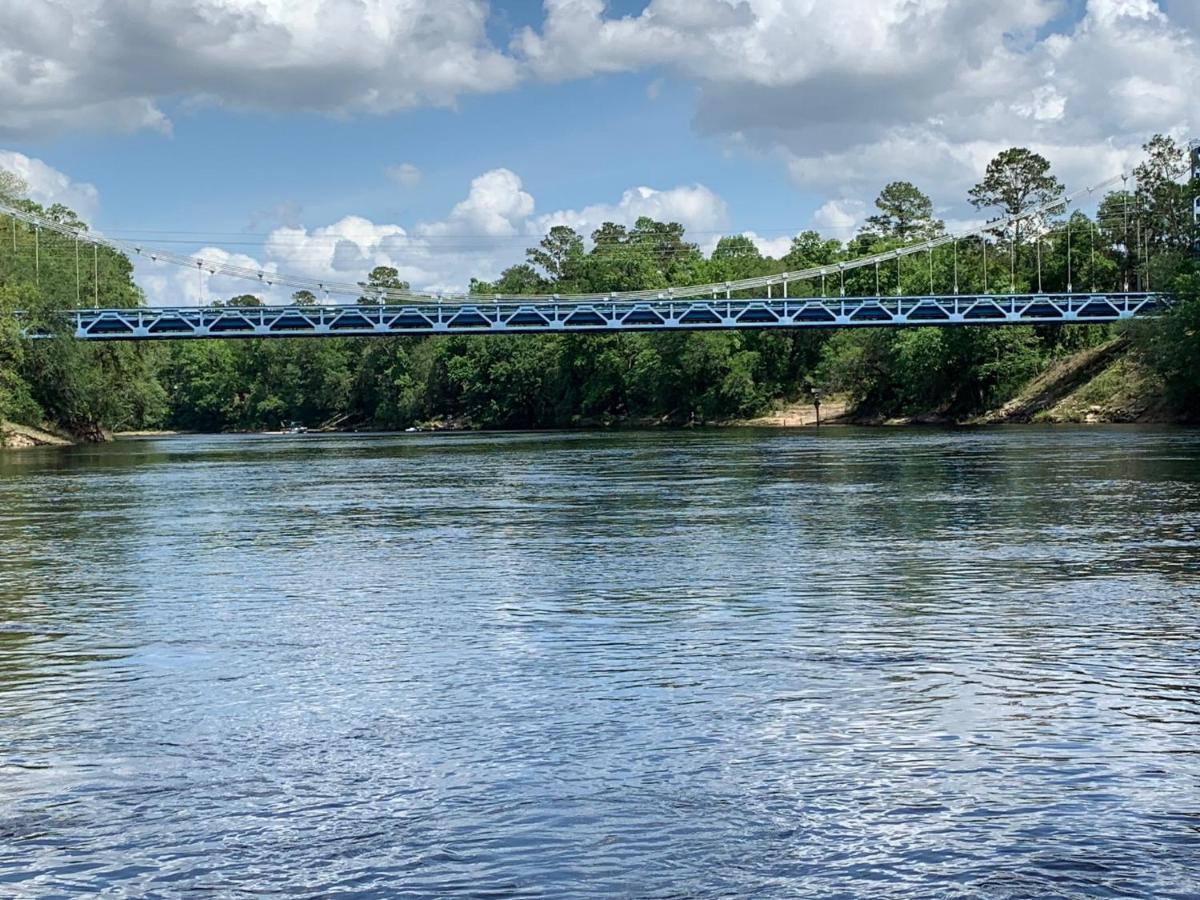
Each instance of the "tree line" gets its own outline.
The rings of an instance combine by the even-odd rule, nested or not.
[[[207,431],[272,428],[286,421],[393,429],[447,417],[482,428],[564,427],[641,421],[702,422],[750,416],[816,389],[847,394],[861,414],[884,416],[934,412],[961,418],[1003,402],[1058,357],[1111,339],[1117,326],[1072,326],[696,332],[597,335],[471,336],[88,345],[67,339],[32,342],[22,339],[12,318],[0,315],[0,417],[31,422],[48,419],[82,434],[104,429],[165,427]],[[1181,412],[1200,410],[1200,313],[1190,205],[1200,186],[1181,181],[1187,151],[1169,137],[1155,136],[1133,181],[1103,196],[1095,216],[1057,204],[1065,194],[1047,159],[1018,147],[997,154],[966,199],[996,223],[981,236],[880,265],[848,270],[834,281],[792,282],[791,296],[1112,290],[1173,290],[1181,299],[1170,316],[1128,330],[1141,359],[1161,374]],[[846,242],[803,231],[780,258],[765,257],[747,236],[724,236],[706,256],[680,225],[641,218],[631,227],[607,222],[587,237],[558,225],[494,282],[472,281],[474,294],[597,293],[723,282],[846,262],[912,245],[946,233],[930,198],[910,182],[886,184],[859,233]],[[0,311],[22,309],[36,317],[68,304],[138,305],[144,301],[127,258],[110,250],[85,248],[81,259],[71,238],[35,232],[10,219],[11,235],[0,235]],[[381,265],[363,281],[363,302],[374,302],[382,290],[407,290],[396,269]],[[59,221],[81,225],[70,210],[20,200],[22,185],[6,175],[0,193]],[[1007,220],[1039,208],[1047,211],[1012,225]],[[226,300],[231,305],[258,303],[253,295]],[[318,299],[301,291],[292,300],[307,305]]]

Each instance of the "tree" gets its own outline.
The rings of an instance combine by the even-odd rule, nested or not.
[[[512,295],[537,294],[545,292],[548,286],[546,282],[530,264],[519,264],[510,267],[502,272],[499,280],[490,283],[472,279],[468,293],[475,295]]]
[[[1136,212],[1139,216],[1147,246],[1165,249],[1185,250],[1191,245],[1193,222],[1193,199],[1200,194],[1200,185],[1191,183],[1186,149],[1167,136],[1158,133],[1143,148],[1147,154],[1147,159],[1135,169],[1136,189]]]
[[[400,279],[398,270],[394,267],[381,265],[373,268],[368,275],[367,281],[358,283],[364,292],[359,298],[359,304],[378,304],[386,292],[401,292],[410,290],[409,282]]]
[[[17,174],[0,168],[0,201],[7,203],[12,203],[24,197],[27,189],[25,182]]]
[[[874,202],[880,213],[867,218],[863,232],[883,238],[897,238],[905,241],[913,238],[926,239],[934,237],[944,232],[944,222],[933,217],[933,204],[929,197],[907,180],[889,183],[882,191]]]
[[[293,293],[291,299],[293,304],[299,306],[310,306],[317,305],[319,301],[313,292],[305,289],[301,289]]]
[[[526,256],[530,265],[540,267],[548,279],[557,286],[566,283],[572,283],[581,276],[585,253],[583,238],[573,229],[564,225],[557,225],[552,227],[536,248],[531,248],[526,251]]]
[[[708,281],[732,281],[764,274],[764,258],[752,239],[744,235],[721,237],[710,256],[708,268]]]
[[[978,209],[995,209],[1004,217],[1013,217],[1050,203],[1064,195],[1064,186],[1050,172],[1050,163],[1043,157],[1025,148],[1014,147],[1000,153],[988,164],[983,180],[969,191],[970,203]],[[1044,229],[1046,214],[1027,224],[1026,231],[1039,231]],[[1018,222],[1011,232],[1014,239],[1018,239],[1022,230]]]

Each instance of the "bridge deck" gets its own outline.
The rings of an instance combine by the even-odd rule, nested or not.
[[[66,314],[77,338],[92,341],[180,339],[364,336],[488,333],[602,333],[637,331],[957,325],[1107,323],[1161,311],[1168,299],[1155,293],[1038,294],[778,299],[673,299],[601,302],[559,301],[522,304],[518,302],[399,306],[362,305],[107,309],[70,311]]]

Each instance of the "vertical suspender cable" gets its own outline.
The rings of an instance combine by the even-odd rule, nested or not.
[[[1093,293],[1096,291],[1095,269],[1095,241],[1097,226],[1095,222],[1092,222],[1089,232],[1090,236],[1090,262],[1089,262],[1091,289]]]
[[[1073,276],[1072,253],[1072,240],[1071,236],[1072,232],[1072,220],[1070,215],[1068,215],[1067,230],[1067,293],[1073,293]]]
[[[986,235],[981,235],[983,270],[983,292],[986,296],[988,292],[988,278],[987,255],[987,242]]]
[[[1135,281],[1136,289],[1141,290],[1144,276],[1144,261],[1142,258],[1142,235],[1140,210],[1139,209],[1135,223],[1136,242],[1137,254],[1138,264],[1135,268]]]
[[[1124,223],[1124,244],[1125,258],[1123,287],[1125,293],[1129,293],[1129,268],[1132,256],[1129,241],[1129,206],[1128,175],[1122,175],[1122,179],[1124,184],[1123,189]]]
[[[1143,265],[1144,271],[1144,288],[1147,292],[1151,290],[1151,271],[1150,267],[1151,239],[1150,229],[1148,226],[1144,231],[1144,261]]]
[[[928,252],[930,283],[930,295],[934,295],[934,271],[932,247],[929,247]]]
[[[1038,292],[1043,294],[1042,263],[1042,253],[1041,236],[1039,235],[1037,239],[1036,251],[1037,253],[1037,266]]]
[[[80,268],[79,245],[78,237],[76,237],[74,242],[75,262],[76,286],[76,308],[78,308],[81,300],[81,283]]]
[[[897,251],[896,261],[897,263],[897,277],[896,296],[900,296],[902,292],[901,263],[901,254]]]
[[[98,276],[98,245],[93,244],[93,296],[94,308],[98,309],[98,291],[99,287]]]
[[[875,293],[877,298],[881,296],[880,273],[880,264],[879,260],[875,260],[875,283],[876,289]]]
[[[35,226],[35,282],[40,284],[40,226]]]
[[[1010,294],[1015,293],[1015,274],[1016,248],[1017,230],[1015,226],[1013,236],[1010,242],[1010,246],[1011,250],[1010,255]]]
[[[955,295],[959,295],[959,271],[958,248],[958,242],[956,238],[953,242],[954,268],[954,291]]]
[[[840,296],[844,298],[846,294],[845,291],[844,266],[843,264],[839,264],[840,293]]]

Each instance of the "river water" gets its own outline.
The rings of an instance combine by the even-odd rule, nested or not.
[[[1200,433],[1169,429],[1012,429],[971,431],[671,432],[605,434],[187,437],[0,455],[0,897],[293,896],[1200,897]]]

